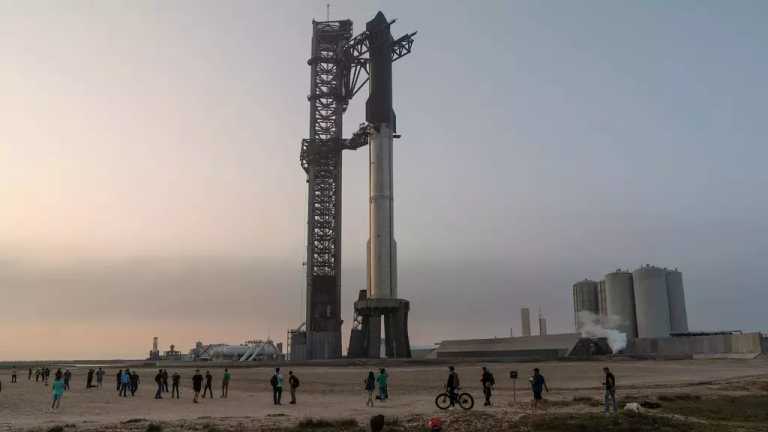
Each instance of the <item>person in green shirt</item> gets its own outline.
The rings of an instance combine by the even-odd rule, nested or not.
[[[62,378],[57,378],[53,383],[52,387],[53,401],[52,405],[52,409],[56,409],[60,407],[60,402],[65,390],[65,386],[64,382]]]
[[[379,388],[379,395],[377,399],[384,401],[388,399],[388,375],[385,369],[381,367],[377,380]]]
[[[228,391],[229,383],[231,379],[231,374],[226,367],[223,375],[222,386],[222,391],[221,398],[227,398],[228,396]]]

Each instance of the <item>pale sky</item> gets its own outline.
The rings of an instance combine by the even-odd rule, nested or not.
[[[768,170],[768,110],[768,3],[761,1],[362,1],[331,1],[331,19],[352,18],[357,33],[379,9],[396,22],[394,35],[419,30],[412,54],[394,64],[394,98],[400,134],[395,150],[395,215],[401,295],[411,300],[411,343],[424,346],[446,338],[506,336],[512,326],[519,332],[519,307],[543,308],[551,332],[573,331],[571,283],[622,267],[633,269],[646,263],[679,268],[684,275],[691,329],[768,330],[764,306],[768,300]],[[30,359],[141,358],[149,349],[153,335],[186,351],[195,341],[239,343],[248,338],[285,339],[286,330],[303,322],[306,180],[298,162],[300,140],[308,134],[309,56],[312,18],[324,19],[326,1],[0,1],[0,354],[0,360]],[[357,290],[365,288],[364,248],[367,237],[367,149],[344,153],[343,310],[345,343]],[[345,116],[345,137],[363,121],[365,93],[360,93]]]

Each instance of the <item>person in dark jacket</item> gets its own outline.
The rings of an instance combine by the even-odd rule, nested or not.
[[[296,390],[299,386],[300,384],[299,380],[295,374],[294,375],[293,371],[289,371],[289,387],[291,398],[290,404],[296,404]]]
[[[157,387],[156,393],[155,395],[155,399],[162,399],[163,385],[163,371],[161,368],[156,375],[154,379],[156,383]]]
[[[202,393],[202,398],[206,398],[206,392],[209,392],[211,399],[213,399],[212,386],[213,381],[213,377],[210,371],[206,371],[205,380],[205,386]]]
[[[172,381],[171,398],[174,398],[174,394],[177,399],[180,399],[179,385],[180,383],[180,376],[178,372],[174,372],[172,376]]]
[[[64,390],[69,392],[70,388],[71,372],[67,369],[63,374],[63,378]]]
[[[534,374],[529,380],[532,390],[533,396],[532,407],[532,411],[535,412],[543,398],[542,396],[543,390],[549,391],[546,381],[543,375],[540,374],[540,370],[537,368],[534,369]]]
[[[169,392],[169,384],[168,386],[169,376],[168,372],[166,369],[162,369],[162,382],[163,392]]]
[[[492,387],[495,385],[495,380],[493,376],[486,367],[482,367],[482,371],[481,382],[483,389],[485,400],[484,406],[491,406]]]
[[[368,375],[365,381],[365,388],[368,393],[368,399],[365,406],[374,407],[374,399],[375,385],[376,381],[375,379],[375,375],[373,371],[369,371]]]
[[[197,369],[192,379],[193,383],[194,396],[193,401],[194,403],[198,403],[198,399],[201,389],[202,389],[203,377],[200,373],[199,369]]]
[[[134,370],[130,375],[130,386],[131,394],[133,397],[138,390],[138,389],[140,382],[140,378],[137,372]]]
[[[446,390],[450,397],[450,406],[454,407],[458,397],[458,391],[460,383],[458,374],[455,370],[454,366],[449,366],[449,375],[446,386]]]
[[[123,370],[122,369],[118,371],[116,375],[116,390],[119,392],[121,389],[121,379],[123,372]]]
[[[603,382],[604,392],[604,410],[605,414],[609,414],[612,408],[613,412],[616,413],[618,412],[616,397],[616,382],[615,377],[608,367],[604,367],[603,369],[605,377]]]

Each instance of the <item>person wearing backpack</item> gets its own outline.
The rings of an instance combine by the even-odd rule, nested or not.
[[[491,402],[492,388],[495,384],[495,380],[492,373],[485,367],[482,367],[482,372],[481,381],[483,388],[483,392],[485,397],[485,401],[484,406],[491,406]]]
[[[300,382],[296,375],[294,375],[292,371],[289,371],[289,383],[291,399],[290,404],[296,404],[296,389],[300,386]]]

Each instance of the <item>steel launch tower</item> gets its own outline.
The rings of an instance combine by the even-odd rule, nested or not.
[[[366,31],[352,38],[352,20],[313,22],[312,47],[308,63],[311,68],[309,138],[302,140],[300,163],[308,177],[308,234],[306,268],[307,296],[305,330],[294,332],[291,350],[296,359],[329,359],[341,357],[341,226],[341,184],[342,150],[359,148],[371,143],[371,236],[369,242],[369,286],[367,298],[385,298],[388,306],[396,296],[396,262],[392,220],[392,140],[395,129],[394,113],[392,109],[392,62],[410,53],[415,33],[407,34],[396,40],[391,35],[389,22],[380,11],[366,26]],[[369,81],[370,93],[366,108],[366,123],[349,139],[342,138],[343,115],[351,99]],[[358,301],[355,308],[357,318],[350,345],[350,356],[357,349],[361,333],[375,337],[368,331],[370,320],[366,317],[378,314]],[[407,324],[394,323],[395,318],[387,319],[392,313],[384,314],[387,328],[403,328],[405,333],[394,342],[399,348],[407,347]],[[405,304],[405,315],[399,314],[400,319],[407,319],[407,300]]]

